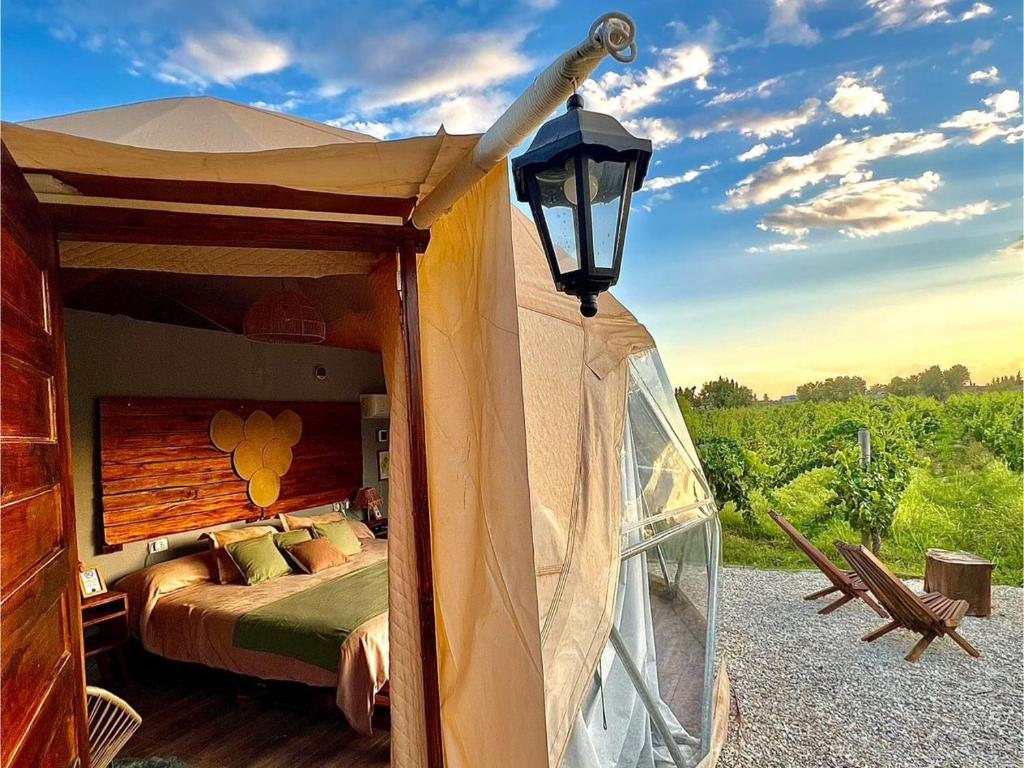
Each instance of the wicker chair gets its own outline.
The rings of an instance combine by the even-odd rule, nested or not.
[[[107,768],[141,724],[141,718],[133,708],[117,696],[103,689],[87,685],[86,691],[88,718],[88,731],[91,768]]]

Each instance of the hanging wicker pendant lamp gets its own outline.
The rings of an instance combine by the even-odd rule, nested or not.
[[[250,340],[265,342],[303,344],[318,344],[324,342],[326,327],[322,314],[306,298],[299,293],[282,289],[265,295],[256,300],[248,310],[243,320],[243,333]]]

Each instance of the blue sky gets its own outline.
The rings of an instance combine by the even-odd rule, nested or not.
[[[854,372],[877,382],[933,364],[966,363],[979,381],[1020,369],[1024,334],[1024,252],[1022,246],[1021,16],[1019,3],[965,0],[743,0],[681,3],[677,1],[621,4],[639,23],[641,53],[632,65],[606,64],[581,89],[589,107],[610,112],[657,143],[654,165],[631,217],[626,260],[617,294],[654,332],[676,384],[698,384],[724,373],[776,397],[808,380]],[[3,4],[3,119],[15,121],[168,96],[210,94],[394,138],[435,131],[442,122],[451,133],[483,130],[554,56],[582,37],[601,7],[567,0],[360,3],[252,0],[216,3],[181,0],[127,4],[90,0],[8,1]]]

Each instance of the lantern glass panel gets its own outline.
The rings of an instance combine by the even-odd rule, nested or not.
[[[561,275],[580,270],[580,251],[575,168],[574,159],[570,158],[560,167],[546,169],[537,174],[536,178],[544,217],[554,251],[558,270]]]
[[[622,208],[627,172],[627,163],[620,161],[597,161],[589,159],[590,186],[593,193],[591,210],[593,234],[594,266],[600,269],[613,269],[615,261],[615,253],[619,239],[619,230],[622,219]]]

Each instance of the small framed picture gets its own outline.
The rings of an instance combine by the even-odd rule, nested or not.
[[[102,575],[98,568],[94,566],[87,566],[82,565],[79,578],[82,597],[89,597],[107,593],[107,587]]]
[[[379,429],[376,436],[378,443],[388,443],[389,439],[389,429]]]
[[[378,480],[384,481],[389,479],[390,461],[390,455],[388,450],[382,450],[377,452],[378,466]]]

